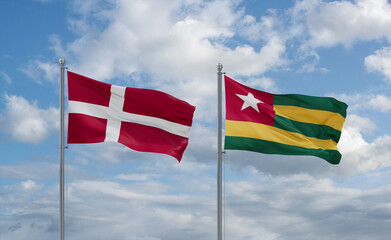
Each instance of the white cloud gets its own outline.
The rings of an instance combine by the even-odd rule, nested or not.
[[[85,4],[79,8],[83,9],[81,18],[73,21],[73,25],[79,25],[74,29],[83,29],[83,35],[67,45],[67,52],[73,56],[74,63],[68,62],[80,72],[102,80],[120,76],[128,76],[136,72],[150,72],[156,79],[155,84],[162,85],[170,84],[170,86],[177,85],[190,84],[194,81],[200,81],[205,88],[213,88],[208,79],[214,76],[213,71],[217,63],[221,61],[229,71],[236,74],[251,75],[261,74],[276,66],[284,63],[283,55],[285,51],[284,41],[277,34],[269,34],[272,31],[261,31],[270,35],[265,39],[266,43],[259,51],[248,45],[229,47],[227,43],[240,29],[235,29],[238,19],[247,18],[240,10],[236,10],[237,1],[213,1],[209,2],[195,1],[154,1],[140,2],[118,1],[116,7],[109,10],[101,10],[94,5]],[[88,17],[101,16],[111,16],[103,19],[108,22],[100,30],[88,23]],[[266,20],[262,20],[262,24],[266,25]],[[271,24],[267,30],[273,28],[272,22]],[[54,49],[60,49],[57,45]]]
[[[297,2],[293,11],[293,15],[295,19],[300,19],[305,21],[308,27],[308,31],[310,38],[310,45],[317,47],[330,47],[339,44],[349,47],[356,42],[361,41],[379,40],[384,38],[391,42],[391,33],[388,31],[391,27],[391,7],[387,0],[358,0],[353,2],[349,1],[336,1],[326,2],[319,0],[306,0]]]
[[[344,128],[351,128],[356,129],[361,132],[365,133],[369,133],[376,129],[376,125],[375,124],[371,119],[363,117],[358,116],[360,115],[353,114],[349,114],[346,119],[346,121],[344,125]],[[356,144],[351,144],[354,145]]]
[[[37,102],[31,103],[21,96],[10,95],[12,96],[5,95],[4,97],[6,106],[2,114],[2,122],[1,131],[8,133],[13,140],[35,144],[38,144],[48,138],[52,131],[57,130],[59,126],[59,113],[58,109],[51,107],[47,109],[42,109],[38,107]]]
[[[156,176],[152,174],[138,173],[133,173],[131,174],[120,174],[115,177],[117,179],[129,181],[145,181],[149,180],[154,177]]]
[[[243,173],[252,180],[230,180],[226,182],[226,204],[224,208],[227,239],[253,239],[266,238],[271,240],[284,239],[332,239],[336,238],[357,239],[364,236],[366,239],[387,238],[389,228],[386,219],[391,218],[391,207],[387,201],[391,190],[390,185],[385,184],[381,187],[361,190],[337,185],[329,178],[313,177],[306,174],[299,174],[284,176],[266,176],[258,173],[254,174],[247,172]],[[79,180],[71,182],[68,187],[67,236],[75,240],[84,239],[171,239],[175,240],[184,239],[213,239],[216,235],[216,196],[215,189],[205,189],[196,193],[176,193],[182,184],[193,180],[196,174],[187,175],[175,170],[165,176],[172,180],[179,176],[181,181],[156,183],[147,181],[123,184],[109,180]],[[22,208],[18,202],[21,189],[10,192],[7,198],[2,200],[2,206],[6,206],[6,213],[12,213],[5,223],[0,225],[0,230],[5,238],[24,239],[27,234],[40,239],[51,239],[58,235],[58,222],[53,220],[53,215],[58,214],[58,188],[52,187],[41,193],[31,192],[23,196],[26,202]],[[193,184],[212,185],[211,178],[200,178]],[[31,181],[24,181],[31,186],[38,184]]]
[[[0,76],[3,80],[9,84],[13,81],[12,80],[6,72],[0,70]]]
[[[365,94],[361,93],[359,94],[342,94],[336,95],[336,98],[347,103],[349,107],[348,108],[348,112],[351,113],[356,113],[364,111],[373,110],[378,111],[384,113],[388,113],[391,109],[391,96],[380,94],[374,95],[376,94]]]
[[[340,44],[349,49],[355,43],[375,40],[379,41],[384,40],[391,43],[391,34],[389,30],[391,27],[391,4],[386,0],[325,1],[321,0],[303,0],[296,2],[294,7],[288,11],[294,24],[290,29],[291,37],[300,39],[302,44],[298,51],[304,58],[313,55],[314,48],[323,47],[332,47]],[[379,72],[385,76],[389,83],[391,80],[391,65],[389,64],[391,56],[389,46],[384,48],[365,58],[365,64],[368,71],[373,72]],[[326,72],[329,70],[325,68],[316,69],[316,64],[320,61],[317,59],[313,62],[305,63],[299,72],[310,72],[317,71]]]
[[[384,47],[383,49],[375,51],[375,53],[365,58],[365,65],[368,71],[371,72],[379,72],[385,76],[390,83],[391,81],[391,47]]]
[[[49,62],[43,62],[40,60],[30,60],[26,65],[18,69],[26,75],[31,79],[37,83],[42,84],[43,79],[47,81],[54,82],[56,78],[57,79],[58,79],[59,71],[59,66],[60,65]]]
[[[280,35],[288,38],[289,34],[287,33],[283,34],[281,33],[283,25],[275,11],[269,9],[269,15],[261,17],[258,22],[255,17],[251,15],[246,15],[240,19],[237,24],[238,26],[238,33],[250,41],[256,44],[260,40],[266,41],[271,38]]]
[[[18,195],[24,196],[28,195],[33,194],[43,188],[43,185],[37,183],[32,180],[28,179],[28,180],[20,182],[19,184],[11,185],[6,185],[4,186],[4,190],[8,192],[14,192]]]
[[[58,169],[59,165],[54,163],[46,163],[40,162],[36,163],[14,165],[0,165],[0,175],[5,178],[12,179],[25,179],[36,180],[57,179],[58,175]]]
[[[61,39],[58,35],[54,34],[53,34],[49,36],[49,40],[50,44],[51,44],[50,49],[54,51],[59,58],[67,59],[68,58],[68,54],[64,49],[62,45],[62,43]]]
[[[265,45],[257,52],[250,46],[239,46],[232,50],[226,50],[226,52],[223,52],[225,65],[228,70],[236,75],[260,75],[273,68],[283,64],[285,61],[282,56],[285,52],[285,48],[284,41],[280,37],[276,36],[269,39]]]
[[[382,112],[386,113],[390,111],[391,109],[391,97],[390,97],[383,95],[376,95],[375,97],[370,100],[369,104],[374,108]]]
[[[318,72],[327,73],[329,70],[326,68],[317,68],[316,65],[318,64],[318,60],[316,60],[313,62],[306,63],[297,71],[300,73],[307,72],[305,73]]]
[[[226,222],[227,235],[231,239],[258,239],[262,238],[273,239],[309,239],[360,238],[371,239],[384,238],[388,234],[386,225],[382,222],[390,217],[391,209],[387,202],[374,196],[386,194],[391,190],[390,185],[381,188],[370,190],[360,190],[336,186],[332,180],[325,178],[313,177],[303,174],[279,177],[253,177],[252,181],[230,182],[226,187],[227,191]],[[384,211],[384,216],[379,215],[379,211]],[[370,229],[377,229],[380,231],[367,231]],[[362,228],[365,221],[367,228]],[[378,210],[376,206],[381,206]]]
[[[347,116],[346,122],[342,132],[341,139],[338,146],[343,156],[338,171],[343,174],[351,175],[368,172],[373,170],[377,170],[391,166],[391,136],[387,135],[380,136],[376,138],[371,142],[367,142],[361,134],[370,131],[371,131],[375,128],[374,123],[369,119],[352,114]]]
[[[275,93],[278,91],[278,88],[272,78],[266,77],[263,77],[259,78],[251,78],[247,80],[245,84],[250,87],[257,89],[259,89]]]

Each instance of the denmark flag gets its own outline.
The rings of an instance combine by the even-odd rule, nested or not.
[[[173,156],[180,162],[187,145],[195,107],[168,94],[159,91],[147,89],[141,89],[117,86],[97,81],[75,73],[67,71],[69,104],[68,109],[69,114],[68,123],[68,137],[67,141],[69,144],[80,143],[118,142],[134,150],[144,152],[152,152],[166,154]]]

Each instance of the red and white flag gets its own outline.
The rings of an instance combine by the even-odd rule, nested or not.
[[[134,150],[144,152],[152,152],[166,154],[173,156],[180,162],[187,145],[195,107],[168,94],[159,91],[147,89],[141,89],[117,86],[97,81],[75,73],[68,71],[68,85],[69,97],[68,140],[68,144],[79,143],[118,142]]]

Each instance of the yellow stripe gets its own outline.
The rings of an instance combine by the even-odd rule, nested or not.
[[[320,110],[316,110],[304,108],[293,106],[278,105],[274,105],[274,109],[276,114],[296,121],[315,124],[326,125],[331,127],[339,131],[341,131],[345,118],[340,115],[340,114],[332,112]]]
[[[322,149],[337,150],[337,144],[332,140],[324,140],[305,136],[301,134],[288,131],[273,127],[273,126],[250,122],[226,120],[226,126],[225,135],[228,136],[245,137],[259,139],[269,141],[276,142],[289,145],[301,147],[312,149]]]

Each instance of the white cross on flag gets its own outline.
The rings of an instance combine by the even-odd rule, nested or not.
[[[68,85],[69,97],[68,140],[68,144],[79,143],[118,142],[134,150],[144,152],[153,152],[171,155],[180,161],[188,143],[189,134],[195,107],[187,103],[168,94],[159,91],[147,89],[141,89],[117,86],[97,81],[75,73],[68,71]]]

